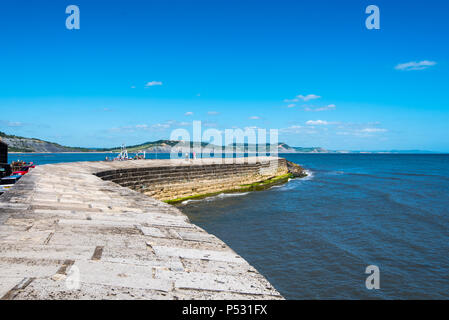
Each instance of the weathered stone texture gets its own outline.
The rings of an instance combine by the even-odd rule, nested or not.
[[[228,190],[238,189],[241,185],[250,184],[268,179],[288,173],[287,163],[285,159],[275,158],[259,158],[259,160],[251,160],[245,159],[230,159],[222,160],[229,163],[220,163],[218,159],[209,162],[206,160],[188,162],[188,161],[175,162],[169,167],[162,167],[134,168],[110,170],[100,172],[96,174],[104,180],[110,181],[143,193],[159,200],[169,200],[213,193]]]
[[[203,175],[224,175],[220,163],[214,160],[180,161],[141,160],[121,162],[85,162],[45,165],[37,167],[19,181],[12,189],[0,197],[0,298],[7,299],[283,299],[263,276],[219,239],[189,222],[188,218],[176,208],[140,193],[112,182],[116,179],[125,178],[130,182],[135,178],[139,179],[164,178],[165,172],[174,182],[185,178],[176,175],[182,174],[199,179]],[[260,174],[269,162],[283,160],[268,158],[262,160],[262,164],[249,166],[236,160],[237,164],[223,165],[238,182],[265,177],[275,172]],[[80,273],[77,287],[76,275],[77,269]],[[102,180],[109,175],[111,181]],[[189,182],[179,182],[185,187]]]

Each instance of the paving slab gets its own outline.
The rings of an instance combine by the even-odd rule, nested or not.
[[[9,299],[282,299],[282,297],[257,270],[219,239],[194,224],[177,208],[97,176],[109,171],[140,168],[144,170],[155,168],[162,170],[175,170],[179,167],[214,165],[219,166],[223,164],[219,159],[202,159],[189,162],[182,160],[146,160],[115,162],[86,162],[54,164],[38,166],[25,176],[12,188],[0,197],[0,298]],[[231,163],[241,161],[235,158]]]

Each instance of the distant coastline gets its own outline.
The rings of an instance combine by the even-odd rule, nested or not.
[[[115,152],[108,151],[96,152],[87,152],[80,151],[72,152],[68,151],[62,152],[16,152],[12,151],[14,152],[7,152],[10,154],[106,154],[117,153]]]
[[[418,151],[409,151],[406,150],[402,151],[391,151],[393,152],[385,151],[356,151],[342,152],[338,151],[322,152],[278,152],[278,154],[284,154],[282,155],[291,154],[311,154],[322,155],[326,154],[333,155],[356,154],[365,155],[375,154],[380,155],[402,155],[400,154],[409,155],[429,155],[436,154],[434,155],[445,154],[449,154],[449,152]],[[29,154],[114,154],[120,151],[69,151],[47,152],[38,152],[40,151],[32,152],[17,152],[13,151],[7,153],[16,155],[25,154],[23,155]],[[171,154],[171,152],[162,152],[146,151],[147,154]],[[233,154],[244,154],[244,152],[237,152]],[[129,153],[134,153],[133,151]]]
[[[353,150],[330,150],[320,147],[294,147],[282,142],[276,144],[256,145],[250,145],[246,143],[236,143],[226,146],[221,146],[209,144],[201,141],[200,146],[203,152],[224,153],[225,148],[232,148],[234,153],[246,153],[264,147],[262,153],[266,153],[270,148],[279,154],[445,154],[445,152],[438,152],[422,150],[371,150],[367,151]],[[12,135],[0,132],[0,139],[9,145],[9,153],[13,154],[60,153],[78,154],[85,153],[95,153],[99,154],[116,153],[120,152],[120,147],[102,148],[94,148],[74,147],[64,146],[56,143],[33,138],[29,138]],[[193,141],[157,140],[158,141],[146,142],[136,145],[127,145],[126,148],[131,153],[144,152],[154,154],[181,152],[187,148],[197,147]]]

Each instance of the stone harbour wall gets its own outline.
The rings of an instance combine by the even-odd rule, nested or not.
[[[227,191],[239,190],[242,186],[264,181],[269,179],[288,174],[289,170],[285,159],[277,158],[273,159],[261,158],[260,160],[252,161],[235,159],[234,163],[229,163],[232,159],[227,159],[228,163],[211,163],[203,160],[193,161],[185,161],[179,165],[155,167],[122,169],[103,171],[96,174],[105,181],[111,181],[120,185],[145,194],[159,200],[168,200],[181,199]]]
[[[212,181],[212,175],[238,183],[284,172],[283,166],[271,172],[267,165],[281,159],[275,158],[260,159],[260,164],[247,165],[239,159],[232,166],[213,159],[189,161],[143,160],[116,162],[84,162],[51,164],[38,166],[26,175],[12,188],[0,196],[0,299],[176,299],[284,299],[277,290],[259,272],[221,240],[190,222],[187,216],[175,207],[133,190],[147,183],[146,179],[167,179],[166,188],[180,182],[188,190],[185,175],[203,181]],[[111,181],[115,180],[125,184],[126,180],[137,183],[127,188]],[[110,182],[99,177],[110,177]]]

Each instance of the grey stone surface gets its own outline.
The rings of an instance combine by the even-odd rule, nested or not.
[[[194,161],[174,160],[144,160],[120,162],[86,162],[55,164],[38,166],[25,176],[11,189],[0,197],[0,298],[7,299],[282,299],[281,295],[250,265],[219,239],[195,225],[178,209],[138,192],[109,181],[102,180],[101,176],[127,169],[156,170],[162,172],[174,169],[174,176],[181,165],[184,169],[198,170],[205,166],[226,167],[243,160],[231,159],[227,165],[216,159]],[[274,159],[262,158],[258,160],[266,163]]]

